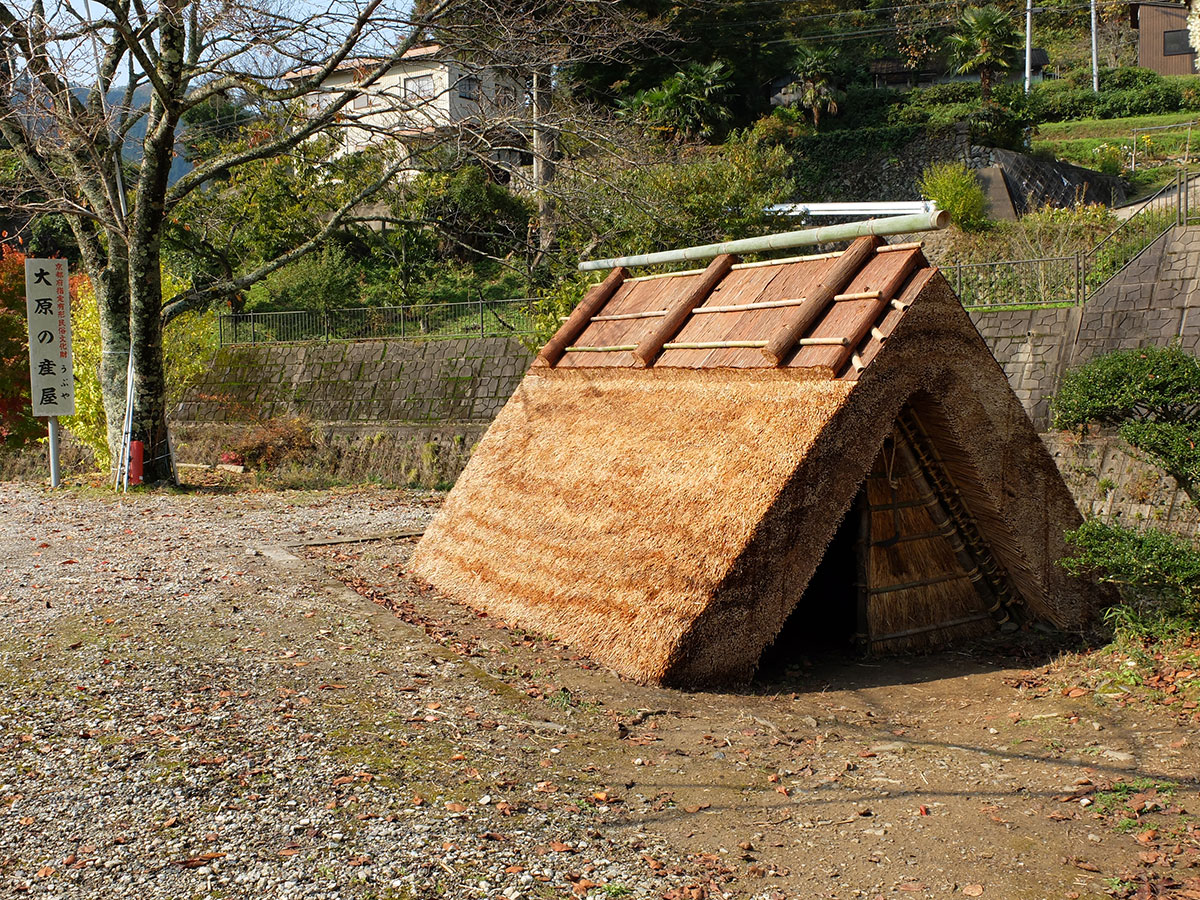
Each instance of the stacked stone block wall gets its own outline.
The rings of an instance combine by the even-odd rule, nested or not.
[[[213,463],[254,428],[279,417],[299,417],[311,422],[320,448],[320,463],[330,477],[348,478],[376,477],[389,482],[433,485],[453,480],[469,458],[470,450],[517,386],[532,359],[532,353],[516,339],[484,338],[417,342],[381,341],[243,345],[221,347],[205,375],[190,389],[172,417],[179,458],[184,462]]]

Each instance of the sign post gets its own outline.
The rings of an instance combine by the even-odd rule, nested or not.
[[[76,413],[75,405],[68,268],[65,259],[27,259],[25,265],[31,384],[31,397],[34,416],[48,418],[51,483],[52,487],[58,487],[60,482],[58,442],[58,417]]]

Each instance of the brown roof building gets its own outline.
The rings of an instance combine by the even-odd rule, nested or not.
[[[628,678],[695,687],[748,679],[789,620],[834,646],[881,652],[934,645],[1039,620],[1066,628],[1087,620],[1095,600],[1092,586],[1070,578],[1055,562],[1065,553],[1063,531],[1081,521],[1067,488],[1007,381],[944,278],[915,244],[888,245],[864,236],[843,252],[744,265],[725,255],[701,271],[634,278],[619,268],[589,294],[548,344],[491,427],[415,552],[411,570],[444,593],[522,628],[555,635]]]
[[[1187,26],[1188,5],[1171,2],[1130,3],[1131,26],[1138,31],[1138,65],[1152,70],[1163,75],[1189,75],[1197,73],[1196,52],[1189,44]]]

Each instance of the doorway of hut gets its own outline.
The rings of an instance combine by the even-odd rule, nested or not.
[[[758,671],[760,679],[770,679],[806,669],[822,661],[837,662],[859,654],[856,636],[858,629],[858,593],[861,509],[866,500],[864,486],[850,506],[807,586],[774,642],[762,654]]]

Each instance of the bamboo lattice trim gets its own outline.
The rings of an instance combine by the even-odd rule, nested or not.
[[[872,587],[867,590],[872,596],[934,585],[956,580],[969,579],[969,573],[960,571],[941,575],[926,579],[878,587]],[[946,627],[940,624],[935,627]],[[885,639],[881,637],[876,640]]]
[[[729,340],[725,341],[697,342],[668,342],[663,346],[663,350],[696,350],[742,348],[762,348],[768,343],[764,340]],[[584,345],[566,347],[564,352],[617,352],[634,350],[636,345],[627,344],[623,345],[588,346]],[[801,346],[849,346],[849,339],[845,337],[815,337],[802,339],[797,343]]]
[[[824,253],[798,256],[736,264],[733,269],[742,269],[759,268],[798,262],[817,261],[840,257],[844,251],[835,251]]]
[[[779,300],[720,306],[698,307],[692,311],[692,315],[704,314],[738,312],[791,307],[802,305],[807,299],[802,297]],[[662,317],[666,315],[667,310],[653,310],[649,311],[592,316],[591,322],[599,322],[631,320]],[[867,291],[835,295],[833,301],[846,301],[879,299],[881,295],[879,291]]]
[[[883,332],[878,327],[874,326],[871,329],[871,336],[880,343],[886,342],[888,335]]]
[[[668,342],[663,346],[663,350],[697,350],[739,348],[761,348],[766,342],[762,340],[729,340],[731,341],[685,342]]]
[[[929,625],[909,629],[878,636],[871,637],[872,643],[879,643],[895,639],[941,630],[946,630],[963,625],[985,620],[991,618],[987,612]]]

